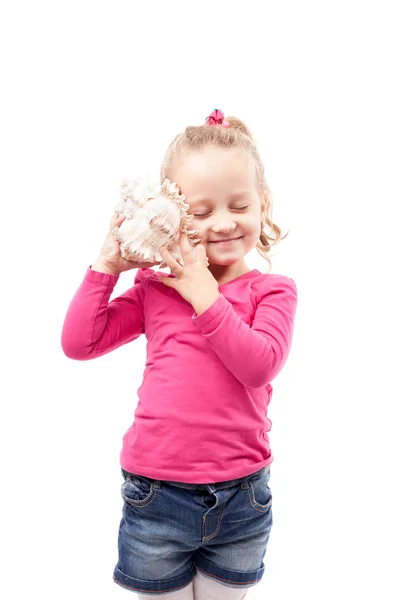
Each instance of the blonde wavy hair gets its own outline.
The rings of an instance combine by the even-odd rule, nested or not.
[[[264,218],[260,223],[260,233],[259,240],[255,247],[257,251],[268,263],[271,268],[271,261],[267,254],[271,251],[271,247],[287,237],[289,231],[282,237],[281,230],[272,220],[272,193],[266,182],[264,166],[260,156],[255,142],[250,131],[243,121],[233,116],[225,116],[224,120],[229,122],[230,127],[224,127],[219,124],[210,126],[207,121],[202,125],[186,127],[184,131],[175,137],[165,152],[160,173],[160,184],[164,181],[171,167],[187,152],[199,151],[207,147],[238,148],[246,152],[254,162],[256,170],[256,188],[261,197],[266,199],[266,209]]]

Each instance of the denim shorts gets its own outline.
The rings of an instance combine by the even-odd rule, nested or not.
[[[235,588],[249,588],[260,582],[265,570],[264,559],[272,525],[272,494],[269,486],[270,464],[254,473],[239,479],[209,484],[193,484],[152,479],[121,470],[124,481],[121,486],[121,494],[124,502],[118,537],[118,562],[114,570],[113,578],[116,583],[136,593],[160,594],[176,591],[189,585],[198,569],[204,576],[214,579],[223,585]]]

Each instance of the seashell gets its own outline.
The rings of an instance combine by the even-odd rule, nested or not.
[[[120,195],[123,200],[115,206],[114,211],[127,216],[120,227],[115,227],[112,232],[115,238],[120,242],[121,256],[127,260],[132,260],[136,262],[160,262],[159,268],[167,267],[159,252],[162,246],[166,247],[174,258],[183,266],[183,260],[180,250],[179,240],[182,232],[187,234],[190,245],[194,247],[201,239],[195,237],[200,231],[189,229],[193,216],[186,213],[190,206],[185,201],[185,196],[180,191],[176,183],[171,183],[169,179],[165,179],[161,185],[151,181],[149,175],[134,180],[130,179],[124,179],[121,184]]]

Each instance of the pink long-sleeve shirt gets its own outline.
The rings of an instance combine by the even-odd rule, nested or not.
[[[297,301],[296,283],[287,276],[261,273],[256,268],[219,287],[220,297],[207,309],[198,316],[192,306],[174,289],[164,285],[160,280],[161,271],[137,269],[133,286],[124,293],[109,301],[119,276],[93,271],[90,265],[68,308],[62,329],[61,344],[66,357],[77,360],[90,360],[103,355],[145,334],[147,340],[145,369],[142,382],[137,391],[138,401],[133,423],[123,436],[120,464],[125,471],[155,479],[193,483],[209,483],[240,478],[255,472],[273,461],[268,434],[272,425],[266,413],[272,396],[272,382],[286,362],[291,347]]]

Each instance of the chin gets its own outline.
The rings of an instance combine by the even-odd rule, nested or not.
[[[232,265],[240,261],[244,257],[240,257],[228,259],[217,259],[219,258],[214,259],[211,257],[209,257],[209,266],[223,267]]]

